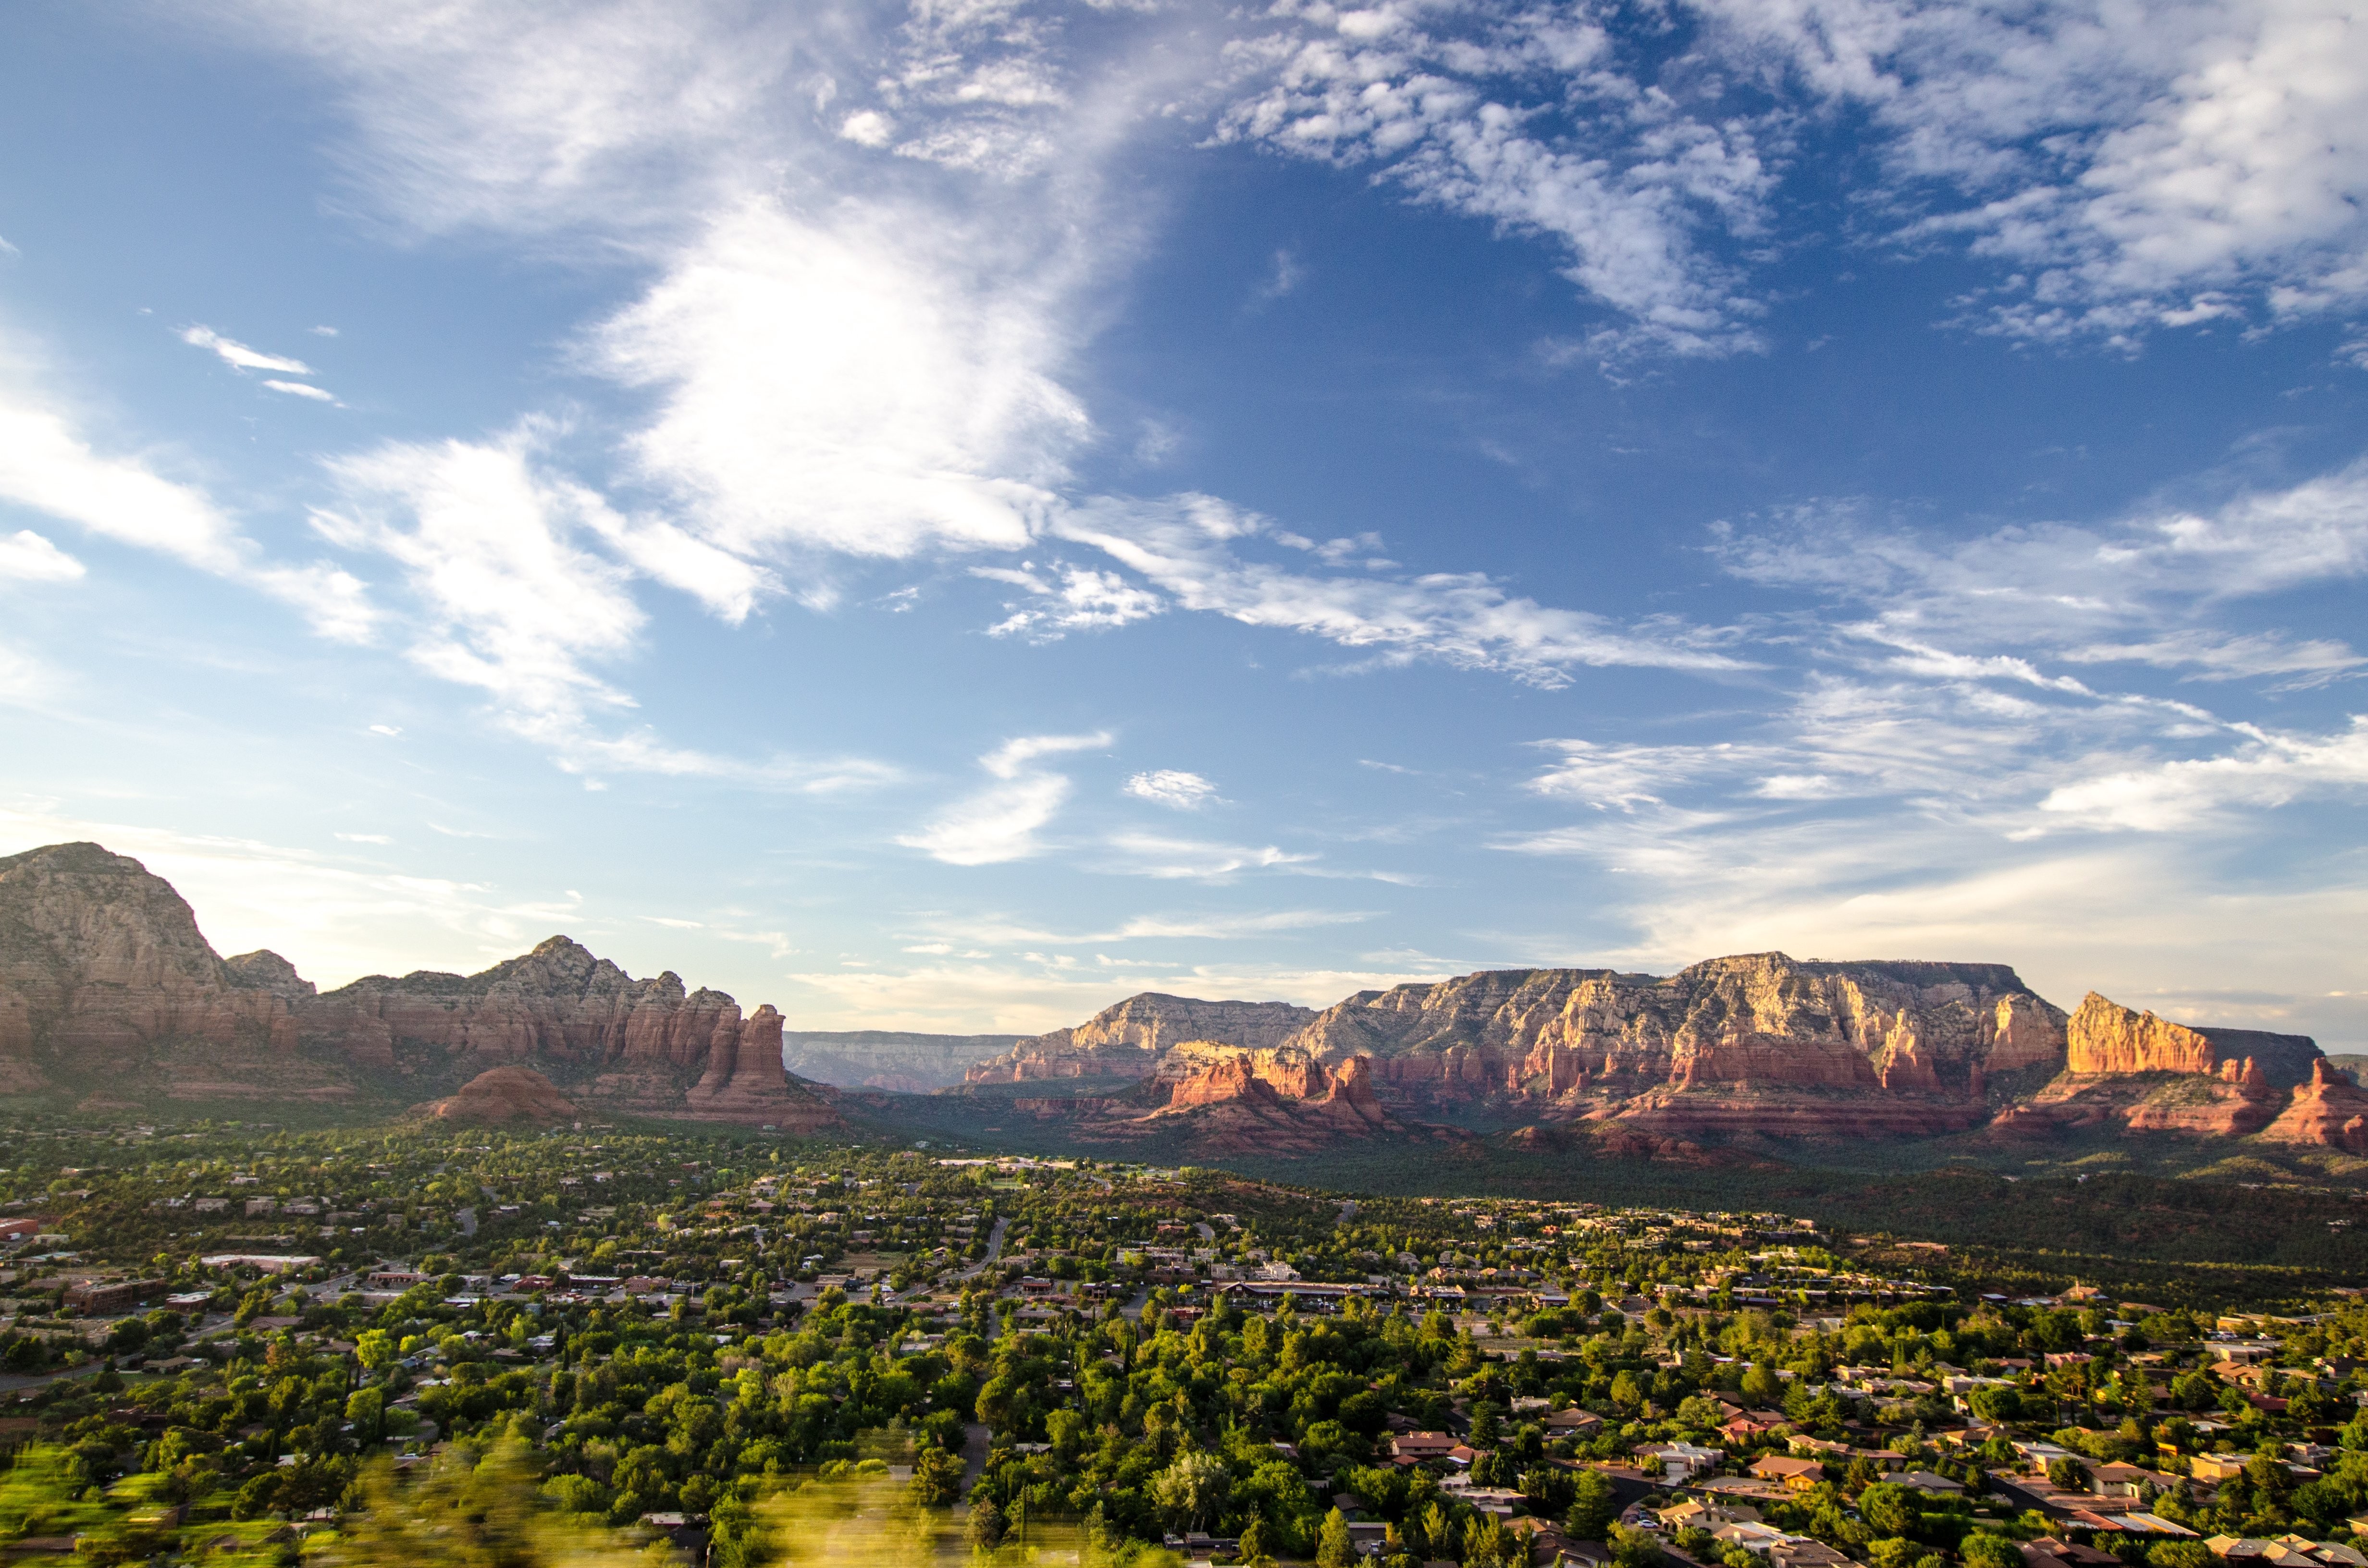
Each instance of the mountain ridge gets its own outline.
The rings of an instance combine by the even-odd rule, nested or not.
[[[469,975],[425,969],[319,991],[276,952],[217,955],[177,892],[134,859],[87,843],[49,846],[0,859],[0,1095],[84,1092],[86,1105],[124,1104],[123,1096],[356,1101],[411,1085],[484,1084],[457,1103],[541,1096],[518,1069],[585,1114],[630,1113],[809,1132],[844,1128],[837,1090],[787,1070],[791,1052],[837,1053],[876,1109],[910,1087],[982,1096],[1090,1141],[1164,1140],[1213,1152],[1302,1151],[1367,1140],[1429,1142],[1518,1131],[1536,1149],[1681,1159],[1753,1158],[1773,1140],[1926,1139],[1975,1133],[1993,1142],[2109,1131],[2240,1139],[2368,1155],[2368,1097],[2305,1036],[2175,1022],[2089,994],[2071,1014],[2038,996],[2009,965],[1917,960],[1802,960],[1776,951],[1707,959],[1666,977],[1596,967],[1495,970],[1356,993],[1326,1008],[1142,992],[1069,1027],[1030,1037],[789,1030],[780,1011],[687,984],[671,970],[640,980],[564,935]]]

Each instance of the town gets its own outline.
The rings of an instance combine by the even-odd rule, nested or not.
[[[2090,1281],[2011,1294],[1931,1243],[1827,1234],[1805,1218],[1492,1198],[1375,1198],[1316,1192],[1200,1169],[586,1126],[544,1132],[313,1131],[214,1124],[16,1131],[0,1180],[0,1438],[15,1456],[0,1490],[0,1536],[9,1559],[330,1561],[377,1510],[463,1473],[510,1476],[550,1516],[725,1568],[764,1562],[768,1505],[807,1487],[857,1485],[937,1517],[964,1551],[1014,1553],[1061,1527],[1099,1561],[1748,1568],[2206,1568],[2214,1562],[2368,1568],[2354,1534],[2368,1533],[2368,1312],[2348,1289],[2288,1301],[2140,1301]]]

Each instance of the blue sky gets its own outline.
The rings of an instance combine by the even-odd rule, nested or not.
[[[326,984],[376,970],[472,969],[563,930],[643,974],[668,967],[813,1028],[1044,1028],[1143,988],[1323,1004],[1362,986],[1523,963],[1668,970],[1725,951],[2005,960],[2066,1006],[2089,988],[2182,1018],[2301,1029],[2368,1049],[2368,743],[2360,582],[2368,566],[2368,46],[2335,4],[1314,5],[339,6],[252,1],[128,13],[32,3],[0,28],[0,850],[93,836],[174,878],[224,951],[271,945]]]

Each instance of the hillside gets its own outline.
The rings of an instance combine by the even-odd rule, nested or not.
[[[689,988],[672,972],[639,981],[563,936],[471,976],[432,971],[367,978],[322,994],[283,958],[265,951],[222,960],[199,931],[193,910],[165,880],[97,845],[69,843],[0,859],[0,1093],[76,1096],[88,1107],[122,1106],[151,1098],[188,1101],[309,1099],[333,1105],[445,1087],[501,1064],[529,1065],[566,1086],[590,1108],[814,1131],[836,1123],[825,1090],[787,1076],[780,1066],[780,1015],[768,1005],[747,1017],[729,994]]]

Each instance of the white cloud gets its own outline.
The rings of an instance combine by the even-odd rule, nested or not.
[[[1019,568],[972,568],[974,576],[1020,586],[1042,601],[1036,605],[1006,605],[1011,614],[987,630],[992,636],[1019,636],[1036,642],[1057,641],[1070,631],[1111,630],[1160,613],[1167,607],[1159,596],[1133,585],[1114,573],[1064,564],[1058,566],[1059,582],[1050,582],[1029,563]]]
[[[416,663],[444,678],[484,688],[517,715],[578,716],[586,707],[627,707],[631,700],[589,672],[588,662],[627,652],[645,617],[626,591],[626,570],[578,548],[573,541],[582,513],[605,505],[583,489],[534,473],[529,464],[530,435],[522,431],[495,443],[390,444],[332,462],[332,472],[351,499],[345,510],[315,513],[316,527],[340,545],[383,553],[405,568],[427,623],[410,653]]]
[[[1038,756],[1102,749],[1111,744],[1112,737],[1107,731],[1067,735],[1052,734],[1014,738],[979,759],[981,767],[996,777],[1008,779],[1019,778]]]
[[[340,507],[315,510],[314,526],[340,545],[383,554],[402,566],[420,614],[409,652],[414,662],[439,677],[484,690],[511,730],[553,750],[566,767],[733,778],[755,785],[822,792],[882,783],[898,777],[894,768],[862,758],[741,760],[669,745],[646,731],[610,733],[594,724],[595,715],[630,710],[634,700],[598,672],[633,651],[647,617],[629,589],[636,572],[694,594],[726,620],[740,619],[766,582],[763,573],[662,523],[620,517],[596,492],[541,469],[536,460],[543,428],[530,422],[489,442],[392,443],[328,465],[347,497]],[[596,540],[614,547],[614,558],[588,547]]]
[[[781,78],[831,18],[775,10],[747,13],[727,6],[605,0],[559,9],[401,0],[362,6],[323,7],[297,0],[245,0],[227,14],[256,44],[315,60],[341,87],[359,137],[342,155],[352,174],[380,205],[411,227],[432,233],[473,228],[541,233],[589,222],[609,231],[644,229],[709,207],[771,153],[796,95],[781,92]]]
[[[267,378],[262,383],[266,388],[288,394],[309,400],[338,404],[339,401],[335,395],[321,388],[305,383]]]
[[[335,338],[339,335],[339,329],[334,326],[323,324],[317,324],[306,330],[313,335]]]
[[[1045,847],[1035,835],[1053,819],[1073,790],[1069,778],[1033,766],[1040,757],[1108,747],[1112,738],[1106,731],[1084,734],[1018,736],[978,759],[980,767],[999,782],[942,811],[915,833],[897,836],[897,844],[921,850],[944,863],[965,866],[997,864],[1034,857]]]
[[[0,581],[38,582],[62,582],[76,580],[86,574],[83,564],[40,534],[28,529],[0,539]]]
[[[1096,499],[1058,514],[1053,527],[1062,537],[1099,549],[1188,609],[1219,614],[1246,624],[1312,634],[1392,664],[1427,658],[1459,667],[1497,671],[1543,687],[1565,686],[1574,665],[1632,665],[1711,671],[1747,668],[1745,662],[1718,651],[1700,633],[1671,625],[1628,630],[1595,615],[1547,607],[1510,594],[1478,574],[1432,574],[1395,579],[1357,574],[1317,576],[1248,558],[1240,547],[1269,530],[1265,520],[1208,495],[1188,494],[1157,501]]]
[[[1118,853],[1115,862],[1098,868],[1163,880],[1226,881],[1242,871],[1306,865],[1318,858],[1314,854],[1287,852],[1274,846],[1246,846],[1131,832],[1111,836],[1109,846]]]
[[[898,836],[895,841],[952,866],[982,866],[1033,858],[1044,847],[1034,835],[1054,817],[1073,789],[1069,779],[1059,775],[1036,772],[994,786],[944,810],[918,831]]]
[[[264,562],[259,550],[199,486],[165,478],[140,459],[108,455],[96,450],[48,396],[27,386],[28,366],[0,362],[0,498],[81,526],[95,534],[172,557],[194,568],[253,586],[298,610],[319,634],[343,641],[363,641],[374,619],[362,582],[327,563],[291,565]]]
[[[643,472],[671,493],[706,539],[744,557],[776,549],[904,558],[925,549],[1020,549],[1033,537],[1066,473],[1067,455],[1090,428],[1081,406],[1053,378],[1070,346],[1057,321],[1063,271],[1018,238],[886,200],[837,208],[825,218],[797,214],[773,200],[748,200],[715,222],[678,256],[661,283],[595,335],[597,362],[610,376],[661,392],[660,414],[632,442]]]
[[[1164,769],[1135,773],[1124,783],[1123,791],[1130,796],[1179,810],[1194,810],[1221,801],[1215,784],[1201,775],[1184,770]]]
[[[291,358],[268,354],[220,335],[201,324],[184,328],[179,335],[186,344],[210,350],[235,369],[276,371],[288,374],[309,375],[313,372],[303,362]]]
[[[1713,547],[1727,570],[1757,584],[1812,589],[1870,608],[1874,619],[1851,631],[1910,650],[1937,642],[2010,647],[2089,665],[2133,662],[2187,671],[2198,680],[2283,676],[2292,685],[2322,681],[2368,663],[2340,641],[2225,628],[2227,601],[2368,574],[2368,459],[2286,487],[2238,490],[2207,506],[2148,505],[2100,524],[2046,523],[2016,526],[1957,540],[1869,519],[1862,504],[1812,505],[1780,514],[1771,526],[1717,531]]]
[[[1268,12],[1278,30],[1235,41],[1230,51],[1243,86],[1220,120],[1220,138],[1349,165],[1372,165],[1415,198],[1553,241],[1568,254],[1564,274],[1621,319],[1590,340],[1588,352],[1611,358],[1643,348],[1685,356],[1716,356],[1759,347],[1758,302],[1742,290],[1739,270],[1701,240],[1717,233],[1753,235],[1764,225],[1776,178],[1759,146],[1765,131],[1748,115],[1713,101],[1689,102],[1632,57],[1593,7],[1389,6],[1344,11],[1326,5],[1285,3]]]
[[[391,836],[384,835],[337,832],[333,835],[340,841],[381,846],[391,845],[393,841]]]
[[[2093,827],[2163,832],[2190,826],[2230,806],[2279,807],[2308,795],[2368,793],[2368,716],[2354,715],[2349,731],[2323,736],[2294,736],[2254,731],[2248,743],[2224,756],[2171,760],[2060,786],[2040,802],[2040,809]]]
[[[1920,200],[1944,209],[1907,229],[1912,236],[1968,235],[1975,253],[2017,269],[1980,307],[1994,328],[2044,339],[2094,334],[2129,344],[2148,330],[2232,317],[2294,314],[2367,298],[2368,72],[2340,0],[2251,0],[2225,6],[2163,0],[2120,7],[2075,3],[2011,7],[1964,3],[1918,6],[1858,0],[1815,0],[1782,6],[1706,0],[1722,37],[1713,47],[1741,65],[1782,58],[1809,94],[1869,114],[1890,166],[1885,194],[1903,210]],[[1957,197],[1953,209],[1927,196],[1936,187]]]

